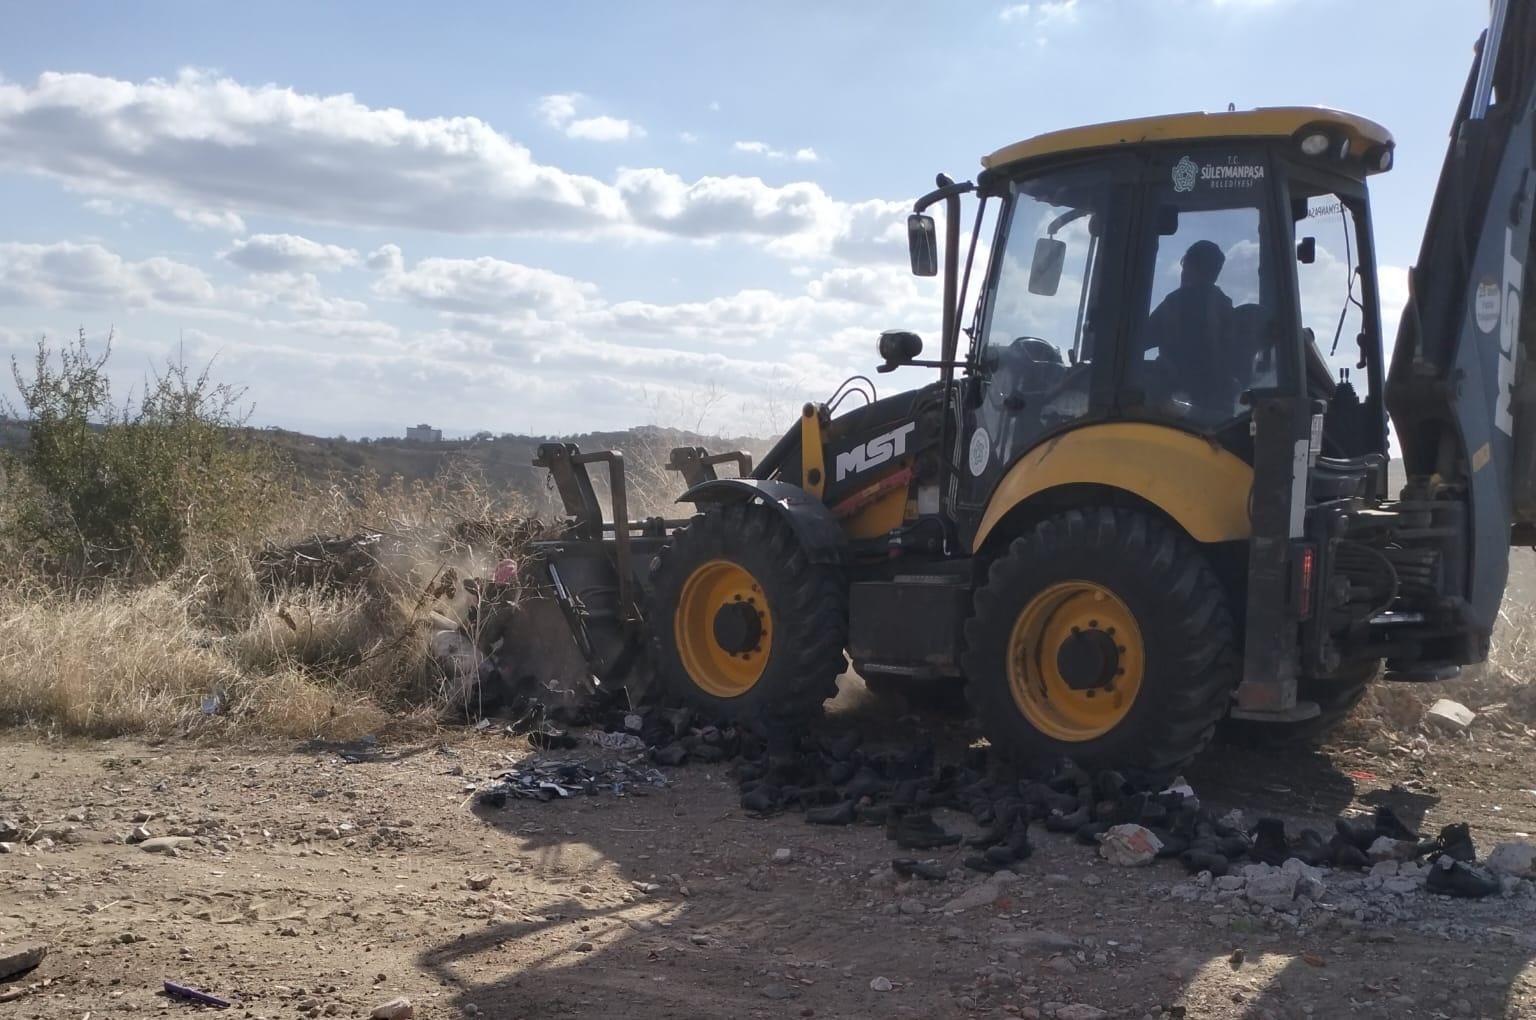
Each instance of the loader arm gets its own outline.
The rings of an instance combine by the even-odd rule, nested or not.
[[[1490,26],[1482,38],[1456,116],[1400,325],[1388,380],[1387,404],[1401,444],[1407,477],[1403,500],[1461,503],[1459,537],[1443,552],[1442,608],[1470,640],[1456,658],[1463,663],[1483,658],[1506,584],[1510,543],[1536,536],[1536,408],[1531,355],[1536,352],[1536,323],[1521,308],[1532,252],[1532,206],[1536,186],[1536,0],[1495,0]]]

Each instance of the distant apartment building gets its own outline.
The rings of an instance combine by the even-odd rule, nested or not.
[[[430,443],[436,443],[442,441],[442,433],[440,429],[434,428],[428,424],[423,423],[406,429],[405,437],[407,441]]]

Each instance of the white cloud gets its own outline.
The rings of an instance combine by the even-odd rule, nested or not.
[[[369,254],[366,260],[367,267],[374,270],[399,271],[403,266],[403,257],[401,247],[392,243],[381,246]]]
[[[370,108],[348,94],[316,96],[273,85],[253,86],[189,70],[172,79],[135,83],[89,74],[44,73],[30,86],[0,80],[0,168],[44,174],[87,196],[160,206],[195,224],[242,233],[245,215],[276,215],[311,223],[460,234],[545,234],[590,239],[679,237],[709,242],[730,237],[769,239],[777,250],[803,255],[837,234],[837,223],[856,207],[834,200],[813,182],[771,187],[753,177],[706,177],[690,183],[663,169],[621,170],[612,183],[536,162],[529,150],[475,117],[414,118],[397,109]],[[640,182],[665,182],[666,210],[658,209],[656,188]],[[815,152],[798,150],[803,161]]]
[[[577,116],[578,106],[584,103],[585,97],[578,93],[544,95],[537,105],[537,109],[549,125],[571,138],[594,141],[620,141],[643,138],[646,133],[640,125],[630,121],[606,115],[582,118]]]
[[[234,264],[256,273],[294,272],[307,270],[333,271],[358,264],[359,256],[356,250],[314,241],[294,234],[256,234],[236,242],[221,257]]]
[[[814,148],[804,147],[791,151],[779,150],[761,141],[736,141],[733,145],[733,151],[759,156],[774,160],[789,160],[805,163],[814,163],[820,159]]]
[[[999,11],[999,19],[1005,22],[1019,21],[1028,17],[1032,6],[1028,3],[1021,3],[1008,6]]]
[[[130,207],[125,203],[103,198],[87,199],[83,204],[83,208],[96,214],[113,217],[120,217],[126,214]]]
[[[406,299],[443,311],[465,313],[504,313],[530,311],[552,313],[579,312],[597,291],[593,285],[547,270],[525,266],[489,257],[471,259],[431,258],[420,260],[409,270],[393,269],[375,284],[375,291],[383,296]]]
[[[172,210],[175,217],[195,229],[225,232],[231,234],[244,232],[246,228],[242,217],[231,211],[215,211],[199,209],[176,208]]]
[[[56,243],[46,244],[0,243],[0,305],[25,305],[37,307],[79,307],[120,309],[210,305],[216,290],[201,270],[160,256],[136,262],[126,260],[98,244]]]
[[[686,144],[694,144],[698,141],[698,137],[695,133],[688,131],[681,131],[678,136],[680,141]]]

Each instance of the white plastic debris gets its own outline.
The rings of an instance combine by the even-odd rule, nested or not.
[[[1112,827],[1100,836],[1099,852],[1102,857],[1114,864],[1127,867],[1145,866],[1153,860],[1164,844],[1147,828],[1134,824],[1123,824]]]

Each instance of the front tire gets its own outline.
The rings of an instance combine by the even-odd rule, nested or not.
[[[1233,625],[1224,588],[1196,544],[1163,521],[1136,511],[1099,507],[1069,511],[1040,523],[993,563],[965,628],[964,663],[972,706],[995,750],[1019,762],[1036,763],[1067,756],[1086,766],[1131,766],[1168,773],[1184,765],[1209,745],[1218,721],[1227,713],[1239,673]]]
[[[845,669],[846,601],[838,571],[831,565],[811,562],[790,526],[775,509],[755,503],[711,507],[679,531],[659,556],[649,614],[652,657],[663,699],[720,719],[802,718],[815,714],[826,699],[836,694],[836,679]]]

